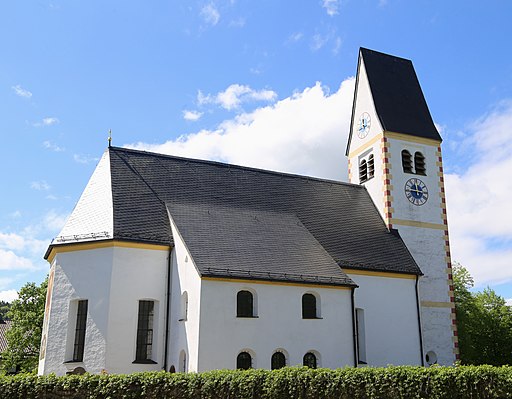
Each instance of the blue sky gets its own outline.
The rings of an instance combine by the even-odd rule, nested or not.
[[[113,129],[113,144],[323,177],[347,180],[345,148],[359,46],[412,59],[432,114],[444,138],[443,149],[447,185],[448,211],[453,257],[472,271],[479,289],[489,284],[507,299],[512,298],[512,211],[509,206],[512,195],[512,130],[512,54],[510,50],[512,3],[507,1],[312,0],[308,1],[243,0],[173,1],[3,1],[0,14],[0,117],[2,194],[0,198],[0,299],[12,299],[23,283],[42,280],[49,269],[42,257],[51,239],[56,236],[77,201],[107,143],[108,129]]]

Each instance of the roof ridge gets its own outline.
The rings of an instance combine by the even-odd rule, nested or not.
[[[293,178],[300,178],[306,180],[353,187],[356,187],[361,189],[365,189],[364,186],[357,184],[329,179],[303,175],[291,173],[275,171],[240,165],[226,163],[226,162],[206,160],[185,157],[148,151],[122,147],[110,146],[112,147],[108,147],[109,151],[131,152],[146,155],[173,159],[202,164],[206,164],[249,171],[274,175]]]

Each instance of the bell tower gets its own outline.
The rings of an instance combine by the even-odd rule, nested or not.
[[[458,344],[445,198],[441,144],[442,140],[434,124],[411,61],[367,49],[360,48],[350,130],[346,153],[348,160],[350,182],[364,185],[389,229],[396,229],[423,273],[419,283],[420,313],[424,360],[425,364],[451,365],[458,357]]]

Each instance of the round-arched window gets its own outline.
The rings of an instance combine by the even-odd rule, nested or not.
[[[273,370],[282,368],[286,366],[286,359],[284,353],[280,352],[276,352],[272,355],[271,362],[271,369]]]
[[[252,368],[252,360],[251,355],[247,352],[241,352],[237,357],[237,369],[247,370],[251,368]]]
[[[313,368],[317,368],[317,359],[314,353],[310,352],[309,352],[305,354],[303,358],[303,365],[307,367]]]

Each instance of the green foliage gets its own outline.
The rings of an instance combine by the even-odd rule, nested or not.
[[[4,301],[0,301],[0,319],[4,319],[3,320],[7,319],[7,313],[9,310],[11,306],[12,305],[8,302]]]
[[[38,286],[34,283],[27,283],[19,290],[19,299],[12,302],[9,312],[7,314],[8,318],[12,320],[12,325],[6,334],[8,346],[7,350],[2,353],[2,369],[7,370],[17,367],[25,372],[33,372],[37,367],[41,339],[47,284],[47,279]]]
[[[177,399],[286,399],[290,398],[297,399],[422,399],[475,399],[512,398],[512,367],[470,366],[425,368],[421,367],[403,366],[383,368],[348,368],[333,370],[290,367],[272,371],[264,370],[231,371],[221,370],[199,373],[179,373],[151,372],[126,375],[76,375],[60,377],[29,374],[12,376],[0,376],[0,397],[13,399],[60,398],[91,399],[129,399],[133,398],[160,399],[170,398]]]
[[[475,293],[470,291],[473,286],[473,280],[468,271],[459,264],[455,264],[453,270],[454,290],[461,362],[465,364],[482,364],[499,365],[512,364],[512,309],[508,306],[503,298],[498,295],[492,289],[487,288],[482,292]]]

